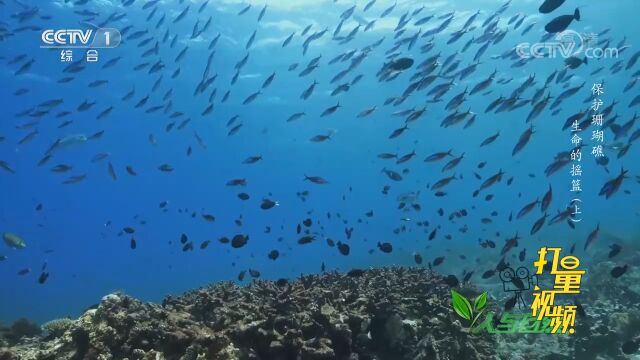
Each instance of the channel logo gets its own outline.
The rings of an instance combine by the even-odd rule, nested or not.
[[[77,29],[48,29],[43,31],[41,35],[41,48],[113,48],[118,46],[121,41],[121,34],[116,28],[98,28],[85,30]]]

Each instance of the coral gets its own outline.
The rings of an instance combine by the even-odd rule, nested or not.
[[[544,336],[545,346],[540,348],[540,334],[471,334],[451,309],[449,288],[444,277],[426,269],[393,267],[352,272],[345,274],[335,272],[301,277],[294,281],[256,281],[246,287],[226,282],[194,290],[177,297],[166,297],[161,304],[144,303],[119,292],[105,296],[96,308],[88,310],[76,320],[64,319],[45,324],[46,336],[36,338],[32,323],[22,320],[3,333],[11,347],[0,353],[0,359],[42,360],[115,359],[142,360],[229,360],[274,359],[278,360],[379,359],[408,360],[470,359],[474,360],[497,359],[527,360],[532,359],[580,360],[625,359],[621,345],[640,335],[640,296],[628,288],[623,281],[612,282],[606,274],[593,273],[579,298],[587,315],[577,317],[575,335]],[[458,291],[473,299],[480,291],[467,284]],[[499,314],[501,302],[491,301],[486,310]],[[623,294],[617,297],[602,296],[600,288],[609,281],[607,292]]]
[[[118,359],[141,360],[261,359],[304,360],[347,359],[491,359],[495,343],[494,338],[470,336],[461,326],[450,309],[449,287],[443,277],[425,269],[383,268],[348,274],[330,273],[302,277],[292,282],[257,281],[248,286],[241,287],[231,283],[222,283],[189,292],[179,297],[168,297],[160,304],[144,303],[120,293],[106,296],[96,309],[89,310],[75,321],[65,322],[68,326],[61,334],[22,342],[10,349],[25,360]]]
[[[37,336],[41,334],[41,330],[39,326],[35,323],[25,318],[21,318],[13,323],[9,329],[5,329],[4,333],[4,337],[8,343],[12,344],[16,343],[25,337],[32,337]]]
[[[70,329],[74,324],[74,320],[67,318],[61,318],[63,319],[58,319],[50,321],[46,323],[41,326],[42,330],[48,335],[46,336],[57,337],[62,336],[66,330]]]

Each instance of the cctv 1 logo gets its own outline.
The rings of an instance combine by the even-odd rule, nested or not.
[[[83,30],[77,29],[57,29],[59,30],[50,29],[44,30],[41,35],[42,44],[40,48],[113,48],[118,46],[121,41],[121,34],[117,29],[111,28],[98,28],[94,30],[92,29]]]

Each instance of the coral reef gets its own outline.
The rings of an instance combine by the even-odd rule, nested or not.
[[[304,276],[294,281],[257,281],[250,285],[241,287],[231,283],[222,283],[189,292],[179,297],[168,297],[160,304],[143,303],[123,294],[112,294],[103,298],[97,309],[89,310],[78,319],[65,323],[62,333],[55,336],[25,338],[4,353],[25,360],[117,359],[142,360],[256,359],[309,360],[334,359],[480,359],[492,359],[496,344],[493,337],[473,336],[462,326],[450,309],[449,287],[443,277],[425,269],[384,268],[346,274],[332,273]]]
[[[63,319],[58,319],[50,321],[42,325],[42,329],[46,334],[47,336],[52,337],[57,337],[61,336],[65,333],[67,329],[71,328],[74,324],[74,320],[67,318],[61,318]]]
[[[22,318],[9,328],[0,328],[0,360],[179,360],[228,359],[321,360],[325,359],[370,360],[438,359],[580,360],[630,359],[636,356],[640,342],[640,295],[629,288],[638,278],[634,275],[612,281],[608,271],[614,263],[604,261],[594,266],[582,294],[568,302],[579,300],[585,311],[576,319],[576,333],[572,335],[518,334],[471,334],[451,309],[450,288],[445,277],[421,268],[385,268],[304,276],[296,280],[256,281],[244,287],[231,283],[221,283],[191,291],[179,297],[168,297],[160,304],[144,303],[119,292],[104,297],[98,306],[87,311],[79,319],[60,319],[43,325],[43,335],[35,324]],[[471,299],[480,292],[472,286],[467,285],[458,291]],[[488,306],[489,311],[501,314],[501,302],[492,300]]]

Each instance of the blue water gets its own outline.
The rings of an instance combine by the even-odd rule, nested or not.
[[[1,42],[0,91],[4,121],[0,122],[0,158],[15,170],[15,175],[0,171],[0,231],[20,234],[28,248],[19,251],[1,244],[0,254],[9,258],[0,263],[0,319],[6,323],[23,316],[40,322],[67,315],[75,316],[109,292],[122,291],[151,302],[217,281],[235,280],[241,270],[257,269],[265,279],[292,278],[304,273],[318,273],[323,261],[328,271],[397,264],[413,267],[413,252],[421,252],[426,264],[438,256],[447,255],[439,271],[461,275],[463,269],[477,271],[473,282],[494,284],[497,279],[481,280],[478,275],[496,265],[504,240],[518,233],[523,239],[509,255],[516,264],[518,251],[527,248],[527,265],[531,263],[539,246],[576,244],[576,252],[588,266],[591,254],[606,251],[612,236],[630,242],[638,235],[637,144],[621,160],[609,149],[609,174],[585,150],[583,160],[583,220],[573,231],[564,223],[544,227],[538,234],[528,236],[532,225],[541,215],[539,207],[523,219],[515,220],[515,213],[553,187],[552,216],[571,200],[569,166],[548,178],[543,171],[558,152],[571,150],[570,131],[561,129],[567,117],[585,109],[592,83],[605,80],[604,106],[616,101],[617,124],[630,120],[636,110],[627,107],[639,90],[622,91],[640,64],[612,75],[609,67],[640,50],[635,16],[640,9],[637,0],[586,2],[570,0],[551,14],[538,14],[539,1],[513,2],[501,16],[500,29],[510,29],[504,40],[486,51],[476,73],[457,83],[438,103],[427,103],[427,113],[398,138],[388,139],[390,132],[403,126],[403,118],[391,116],[393,112],[425,105],[427,91],[416,92],[400,106],[383,106],[385,99],[402,94],[419,62],[440,52],[442,61],[483,30],[475,29],[450,46],[446,40],[479,8],[482,12],[474,24],[478,27],[505,2],[490,0],[432,2],[414,18],[402,37],[414,34],[418,28],[412,25],[419,17],[455,12],[454,22],[435,38],[436,47],[425,55],[419,50],[430,38],[419,38],[411,52],[401,46],[401,55],[416,59],[414,67],[391,82],[379,82],[376,77],[393,42],[393,31],[402,13],[420,8],[424,2],[403,0],[371,29],[343,46],[330,39],[342,12],[354,4],[349,1],[304,1],[282,0],[270,2],[263,20],[255,22],[264,3],[257,0],[245,15],[236,15],[247,3],[212,0],[201,14],[196,13],[202,2],[192,2],[188,15],[175,25],[171,22],[189,2],[166,1],[158,4],[155,16],[148,22],[143,0],[125,8],[116,0],[91,1],[79,7],[61,2],[30,2],[51,19],[34,18],[20,25],[11,15],[24,10],[19,3],[8,0],[0,8],[2,26],[12,29],[28,24],[43,28],[84,28],[74,10],[88,9],[99,13],[94,22],[101,22],[115,11],[127,13],[125,19],[107,25],[119,29],[132,24],[129,34],[146,28],[160,43],[159,56],[139,57],[157,41],[141,48],[136,45],[148,36],[124,42],[118,48],[100,50],[100,61],[75,74],[64,74],[57,50],[39,49],[41,30],[21,32]],[[579,6],[583,17],[569,28],[581,32],[600,32],[609,27],[612,47],[625,37],[629,48],[617,59],[593,60],[570,73],[570,87],[587,83],[575,96],[563,102],[556,117],[548,108],[533,123],[536,131],[527,147],[514,157],[510,154],[521,133],[529,126],[525,122],[531,104],[511,112],[484,114],[485,107],[500,95],[507,96],[533,73],[537,83],[522,96],[529,99],[551,73],[564,67],[563,59],[537,59],[520,68],[511,68],[512,60],[492,59],[522,41],[537,42],[544,33],[544,25],[557,15],[570,14]],[[490,95],[471,95],[458,110],[478,113],[474,125],[464,130],[463,123],[446,129],[438,125],[448,113],[443,106],[455,95],[485,79],[497,68],[496,80],[514,78],[508,85],[492,84]],[[342,80],[330,85],[330,80],[351,62],[327,63],[338,54],[370,45],[384,36],[384,42]],[[47,149],[57,138],[75,134],[90,135],[104,129],[104,137],[57,151],[45,166],[36,166]],[[209,56],[208,44],[220,32],[210,73],[219,76],[204,94],[192,96]],[[422,161],[430,154],[450,149],[466,157],[454,172],[440,172],[447,160],[429,164]],[[64,98],[64,103],[39,120],[14,115],[49,99]],[[604,183],[617,175],[622,167],[630,171],[619,192],[609,199],[597,195]],[[421,212],[398,210],[397,195],[420,190]],[[311,217],[316,241],[307,245],[297,245],[296,225]],[[380,0],[364,14],[364,1],[358,1],[354,15],[371,21],[394,3]],[[172,88],[172,110],[187,114],[175,120],[161,111],[145,114],[150,106],[165,105],[161,97]],[[246,55],[245,43],[256,28],[257,36],[236,85],[230,86],[235,64]],[[446,197],[436,197],[426,186],[454,173],[464,176],[445,187]],[[302,55],[302,28],[314,24],[306,37],[327,27],[329,31]],[[506,173],[502,181],[474,199],[471,195],[485,179],[502,169]],[[418,156],[403,165],[376,158],[382,152],[405,154],[415,150]],[[7,63],[22,53],[37,60],[26,74],[13,75],[20,65]],[[219,237],[249,234],[249,243],[239,250],[218,242]],[[241,104],[275,70],[275,80],[252,104]],[[131,70],[135,65],[162,59],[166,67],[160,73]],[[17,142],[34,129],[18,130],[15,126],[36,120],[38,136],[22,146]],[[582,251],[584,239],[600,223],[600,239],[588,254]],[[343,256],[326,244],[325,237],[349,243],[352,254]],[[347,92],[331,97],[334,88],[360,74],[365,76]],[[189,39],[196,19],[202,24],[213,15],[211,27],[194,40]],[[320,67],[304,78],[297,76],[311,59],[321,55]],[[380,171],[409,169],[402,182],[392,182]],[[458,56],[461,69],[471,63],[479,43]],[[236,115],[243,126],[236,135],[228,136],[227,120]],[[217,89],[213,114],[202,116],[212,88]],[[506,21],[518,12],[528,16],[516,31]],[[179,238],[184,232],[194,244],[194,251],[183,253]],[[130,235],[117,235],[127,226],[135,227],[136,250],[130,249]],[[300,100],[300,95],[315,79],[319,83],[309,101]],[[322,176],[330,183],[321,186],[304,181],[304,174]],[[68,176],[86,174],[88,179],[76,185],[61,184]],[[174,48],[161,41],[166,29],[179,38]],[[279,206],[266,211],[259,208],[263,197],[278,201]],[[470,215],[454,222],[447,220],[450,213],[465,208]],[[394,252],[385,255],[375,247],[377,242],[392,242]],[[249,184],[243,188],[224,186],[229,179],[245,178]],[[43,286],[37,282],[44,261],[51,276]],[[62,163],[74,166],[65,174],[52,173],[49,168]],[[308,139],[335,130],[331,140],[316,144]],[[479,149],[480,142],[500,130],[496,143]],[[341,107],[334,115],[320,118],[321,112],[339,102]],[[482,249],[478,238],[495,240],[497,249]],[[98,102],[88,112],[75,111],[84,100]],[[355,118],[359,112],[375,105],[378,109],[367,118]],[[111,154],[107,160],[91,163],[92,156],[103,151]],[[342,27],[344,37],[357,23],[352,16]],[[261,155],[263,160],[251,165],[241,164],[246,157]],[[97,121],[96,116],[111,105],[115,108],[108,117]],[[285,121],[291,114],[304,111],[306,116],[294,122]],[[421,28],[424,32],[443,22],[434,18]],[[109,59],[123,57],[113,68],[101,69]],[[86,85],[102,78],[110,83],[93,89]],[[549,89],[553,97],[565,90],[554,82]],[[173,60],[185,46],[190,48],[178,65]],[[157,170],[163,162],[176,169],[168,174]],[[108,160],[116,169],[117,181],[108,176]],[[282,254],[275,262],[266,257],[273,248]],[[441,226],[435,239],[428,242],[427,236],[435,226]],[[133,107],[145,95],[151,95],[144,108]],[[202,220],[201,213],[214,214],[214,224]],[[519,33],[534,20],[536,24],[525,37]],[[280,45],[294,30],[296,34],[288,47]],[[181,131],[176,127],[188,116],[193,120]],[[129,102],[120,99],[134,87],[135,95]],[[202,136],[207,148],[199,147],[193,132]],[[248,202],[237,199],[239,191],[251,194]],[[311,193],[304,202],[295,193],[307,190]],[[58,120],[54,114],[66,110],[73,114]],[[139,173],[134,178],[125,172],[128,164]],[[71,83],[59,84],[58,78],[76,76]],[[605,131],[605,144],[612,144],[613,132]],[[346,240],[345,227],[354,227],[352,239]],[[150,91],[161,73],[163,79],[157,91]],[[166,14],[165,24],[154,30],[161,14]],[[12,95],[19,88],[31,89],[26,95]],[[207,249],[199,250],[201,241],[213,240]],[[599,66],[606,67],[600,75],[588,75]],[[62,120],[73,120],[73,124],[58,130]],[[229,88],[232,94],[226,103],[220,101]],[[174,120],[176,128],[166,133],[165,126]],[[24,267],[32,270],[25,276],[15,275]],[[148,134],[154,134],[158,144],[150,145]],[[415,226],[417,221],[429,221],[427,228]],[[483,217],[492,217],[493,224],[481,224]],[[182,73],[174,80],[171,75],[178,66]],[[301,65],[293,72],[286,69],[295,62]],[[381,193],[384,185],[392,185],[388,195]],[[475,168],[480,161],[489,161],[484,169]],[[399,226],[406,226],[407,232],[393,233]],[[496,194],[492,201],[483,200],[488,193]],[[168,200],[166,213],[158,206]],[[447,80],[436,80],[428,89]],[[466,224],[468,233],[457,231]],[[242,227],[233,223],[241,217]]]

